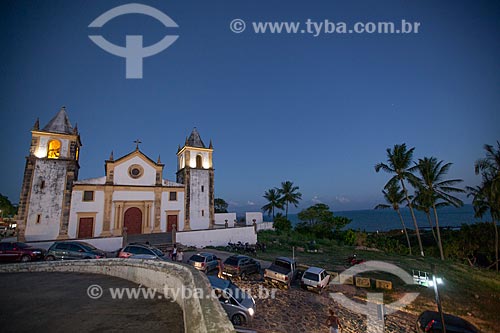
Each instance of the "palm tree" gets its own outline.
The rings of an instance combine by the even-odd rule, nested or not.
[[[277,189],[279,194],[281,195],[281,201],[283,205],[285,208],[285,215],[287,219],[288,217],[288,210],[289,204],[293,204],[296,208],[297,207],[299,202],[302,198],[302,194],[299,192],[297,192],[299,188],[298,186],[294,186],[292,182],[290,181],[286,181],[281,183],[281,188]]]
[[[405,199],[405,195],[396,181],[395,183],[387,184],[389,185],[386,189],[382,191],[384,198],[388,204],[378,204],[374,209],[384,209],[391,208],[395,210],[400,218],[407,241],[410,256],[412,254],[412,250],[410,241],[406,227],[402,216],[400,210],[400,205],[404,203]]]
[[[497,223],[500,219],[500,143],[498,140],[496,149],[491,145],[485,144],[484,148],[486,152],[486,157],[478,160],[475,163],[475,174],[482,174],[482,181],[481,185],[475,188],[468,187],[469,195],[473,195],[473,204],[476,217],[482,217],[489,209],[495,231],[495,261],[496,271],[499,272],[499,239]]]
[[[388,164],[382,163],[375,164],[375,171],[378,172],[381,170],[394,175],[385,186],[386,190],[391,183],[400,183],[413,220],[419,246],[421,256],[424,256],[424,253],[421,239],[419,229],[413,209],[413,208],[405,183],[408,180],[413,181],[415,177],[411,172],[410,169],[413,158],[413,153],[415,148],[407,149],[406,144],[394,145],[392,151],[389,147],[386,151],[387,153],[387,160]]]
[[[275,215],[275,209],[282,209],[283,205],[281,201],[281,197],[278,190],[273,188],[266,191],[263,197],[268,201],[268,203],[262,207],[262,210],[269,215],[272,213],[273,219],[274,221]]]
[[[443,180],[452,165],[452,163],[443,164],[443,161],[439,161],[434,157],[426,157],[419,160],[411,170],[418,172],[420,179],[411,181],[416,188],[420,188],[427,192],[430,197],[436,225],[437,241],[441,259],[444,260],[444,255],[439,226],[439,220],[437,212],[437,199],[441,199],[445,202],[456,207],[460,207],[463,206],[463,202],[459,199],[451,195],[450,193],[462,193],[466,192],[462,189],[454,187],[457,184],[462,182],[463,180],[459,179]]]
[[[420,211],[425,213],[433,235],[434,240],[438,243],[431,216],[431,211],[433,203],[435,203],[436,207],[439,208],[450,205],[445,202],[437,202],[438,198],[428,190],[425,188],[421,188],[416,190],[414,195],[412,199],[412,203],[415,208]]]

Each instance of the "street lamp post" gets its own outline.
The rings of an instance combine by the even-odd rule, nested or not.
[[[442,279],[436,277],[436,269],[434,265],[432,265],[432,269],[433,273],[432,282],[435,294],[435,298],[438,309],[439,314],[440,314],[442,326],[442,333],[446,333],[446,328],[445,324],[444,315],[442,308],[439,294],[438,285],[442,283]]]

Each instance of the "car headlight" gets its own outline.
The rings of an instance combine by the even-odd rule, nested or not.
[[[248,311],[251,317],[252,316],[253,316],[255,312],[253,308],[249,308]]]

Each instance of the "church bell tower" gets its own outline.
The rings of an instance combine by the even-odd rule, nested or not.
[[[31,132],[32,137],[29,154],[26,158],[25,168],[18,213],[18,237],[20,241],[29,240],[44,240],[67,239],[72,189],[73,182],[78,179],[79,165],[78,161],[81,142],[77,127],[72,127],[64,106],[47,125],[41,129],[37,119]]]
[[[187,138],[183,147],[179,147],[177,154],[178,160],[177,182],[185,185],[185,217],[184,230],[191,230],[213,228],[215,221],[214,198],[214,173],[212,156],[213,154],[213,146],[211,140],[208,149],[204,144],[196,128],[195,127],[189,137]]]

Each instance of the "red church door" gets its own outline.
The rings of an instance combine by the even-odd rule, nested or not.
[[[142,213],[140,209],[135,207],[131,207],[125,211],[124,218],[124,225],[127,229],[127,234],[132,235],[137,234],[141,234],[142,232]]]
[[[80,218],[79,222],[78,233],[77,237],[80,238],[92,238],[93,236],[93,232],[94,222],[92,217],[88,217],[90,218]]]
[[[167,232],[172,232],[173,229],[173,225],[176,225],[176,231],[178,228],[178,216],[176,215],[167,215]]]

